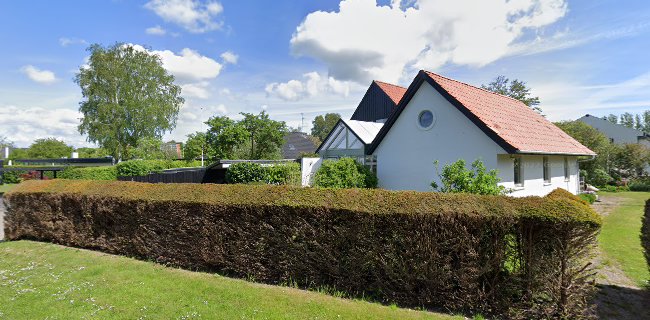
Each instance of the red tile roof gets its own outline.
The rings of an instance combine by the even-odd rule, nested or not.
[[[491,131],[520,153],[564,154],[595,155],[595,153],[574,139],[537,112],[518,100],[466,84],[428,71],[423,72],[463,106]]]
[[[407,88],[375,80],[374,82],[385,92],[396,105],[400,102],[401,98],[403,97],[407,90]]]

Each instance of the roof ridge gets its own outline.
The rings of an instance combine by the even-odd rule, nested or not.
[[[402,87],[402,86],[386,82],[378,80],[373,80],[373,82],[384,84],[390,85],[391,86],[398,87],[403,89],[407,89],[406,87]]]
[[[509,99],[517,102],[518,103],[522,104],[527,107],[530,107],[521,101],[511,97],[491,91],[486,89],[469,84],[455,79],[449,78],[445,76],[429,71],[425,70],[421,70],[426,73],[438,76],[447,80],[451,81],[467,86],[495,95]]]

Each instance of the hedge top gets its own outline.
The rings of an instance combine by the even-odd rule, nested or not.
[[[486,216],[517,218],[534,218],[551,221],[578,222],[598,226],[602,225],[600,216],[581,200],[569,193],[556,192],[545,198],[536,197],[516,198],[504,196],[484,196],[469,194],[459,194],[407,191],[392,191],[377,189],[329,189],[263,185],[174,184],[155,184],[115,181],[61,180],[25,181],[4,196],[10,200],[13,194],[30,193],[70,193],[89,196],[112,197],[136,200],[159,201],[176,201],[220,205],[273,206],[325,208],[355,212],[377,214],[414,214]]]

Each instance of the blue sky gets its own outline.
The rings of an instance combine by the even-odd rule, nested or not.
[[[89,145],[76,131],[79,116],[77,109],[82,95],[72,79],[87,56],[86,48],[92,43],[107,45],[120,42],[143,46],[160,55],[166,68],[176,76],[187,102],[180,112],[177,129],[164,138],[182,140],[188,134],[201,129],[201,123],[214,114],[236,117],[238,113],[267,111],[274,119],[286,121],[291,127],[299,127],[304,113],[306,132],[315,116],[332,110],[349,118],[372,78],[407,86],[419,69],[426,69],[476,85],[488,82],[498,75],[525,80],[541,100],[544,112],[550,120],[575,119],[585,114],[604,115],[609,113],[640,112],[650,108],[650,6],[646,1],[496,0],[463,0],[457,1],[427,0],[386,1],[362,0],[218,1],[177,0],[116,1],[0,1],[0,41],[4,44],[0,54],[0,136],[6,136],[20,146],[28,146],[35,138],[56,137],[78,147]]]

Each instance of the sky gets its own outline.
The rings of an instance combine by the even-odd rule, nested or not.
[[[205,129],[204,121],[211,117],[225,115],[238,120],[240,112],[258,113],[264,110],[274,119],[309,133],[314,116],[335,111],[346,118],[350,117],[373,79],[407,86],[421,68],[478,86],[488,83],[499,75],[525,81],[540,100],[543,113],[552,121],[576,119],[587,113],[598,116],[627,112],[638,113],[650,108],[650,4],[645,0],[605,1],[539,0],[405,0],[401,1],[349,0],[201,1],[197,0],[103,1],[4,1],[0,2],[0,111],[0,134],[21,147],[29,146],[35,139],[54,137],[76,147],[94,146],[76,130],[82,115],[77,111],[83,96],[73,79],[88,57],[87,47],[92,44],[111,45],[118,42],[136,45],[160,56],[163,66],[175,77],[185,99],[174,131],[165,135],[164,140],[184,141],[188,134]]]

